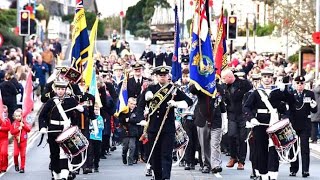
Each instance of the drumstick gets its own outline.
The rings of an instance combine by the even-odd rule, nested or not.
[[[259,123],[259,125],[267,126],[271,126],[269,124],[265,123]]]
[[[71,111],[77,108],[75,107],[65,110],[65,112]]]
[[[46,131],[46,133],[53,133],[58,132],[62,132],[62,130],[49,130],[51,131]]]

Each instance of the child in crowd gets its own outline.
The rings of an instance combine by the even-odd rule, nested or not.
[[[96,104],[95,103],[94,112],[96,116],[98,129],[99,131],[100,132],[96,135],[95,135],[93,130],[93,126],[94,125],[90,124],[90,128],[92,131],[90,134],[90,144],[94,145],[93,146],[92,151],[93,149],[93,154],[94,172],[99,172],[99,168],[100,154],[102,138],[102,135],[104,127],[104,121],[101,115],[100,114],[100,107]]]
[[[11,123],[10,119],[8,117],[8,109],[6,105],[4,105],[3,108],[3,113],[4,114],[0,115],[0,174],[4,172],[6,172],[8,165],[8,142],[9,144],[8,137],[8,132],[10,131]]]
[[[19,108],[15,110],[13,116],[14,121],[12,124],[10,132],[14,137],[14,159],[15,169],[17,172],[24,173],[25,169],[26,152],[27,142],[27,133],[30,132],[31,128],[31,127],[24,119],[23,121],[22,113],[22,109]],[[20,154],[20,161],[21,165],[19,170],[19,165],[18,158]]]
[[[136,140],[138,136],[138,126],[135,124],[141,121],[137,119],[136,110],[136,103],[137,105],[136,99],[131,97],[128,100],[129,113],[125,114],[124,113],[120,113],[119,118],[119,120],[124,132],[124,137],[122,141],[123,146],[122,153],[122,159],[124,164],[128,164],[130,166],[134,164],[134,156],[136,145]],[[128,151],[129,151],[129,155],[128,155]],[[127,155],[128,159],[127,161]]]

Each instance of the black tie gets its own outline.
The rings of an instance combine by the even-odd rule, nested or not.
[[[140,79],[137,79],[137,83],[140,87],[141,86]]]

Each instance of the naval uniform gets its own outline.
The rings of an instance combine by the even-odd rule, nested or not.
[[[170,179],[172,163],[172,153],[174,148],[175,134],[175,119],[174,108],[171,108],[168,114],[158,140],[156,143],[151,159],[152,168],[155,176],[155,180]],[[148,130],[147,130],[149,142],[152,147],[155,142],[155,139],[160,128],[161,124],[164,119],[164,116],[168,107],[167,102],[172,99],[172,94],[169,94],[168,96],[155,111],[150,117]],[[184,93],[181,90],[177,89],[176,93],[173,99],[175,101],[186,101],[189,107],[193,103],[191,99]],[[142,115],[146,105],[150,106],[152,100],[148,102],[143,97],[139,98],[138,109],[139,113]],[[155,95],[157,91],[161,89],[162,86],[159,84],[154,85],[150,85],[145,92],[151,91]],[[174,85],[170,84],[166,87],[168,91]],[[151,113],[151,108],[149,110]]]
[[[64,125],[64,121],[54,101],[55,99],[59,99],[61,103],[63,109],[66,110],[72,108],[73,108],[78,105],[78,104],[77,100],[72,97],[68,96],[66,96],[60,99],[56,96],[51,99],[49,99],[42,109],[39,116],[39,123],[40,129],[43,128],[48,128],[48,131],[55,130],[61,130],[61,132],[64,128],[63,123]],[[68,164],[68,160],[65,156],[65,158],[60,158],[60,148],[58,144],[55,140],[62,133],[56,132],[52,132],[54,133],[48,133],[48,141],[50,150],[51,166],[51,170],[56,173],[58,174],[63,170],[65,169],[69,171]],[[78,111],[77,110],[74,110],[66,112],[66,116],[71,119],[71,125],[76,125],[78,124],[78,120],[76,115]]]
[[[248,98],[244,104],[243,108],[243,112],[245,117],[245,119],[249,119],[256,118],[260,123],[264,123],[269,124],[271,115],[268,109],[265,104],[262,100],[258,90],[267,95],[268,99],[271,104],[273,108],[277,109],[278,113],[279,113],[279,117],[284,116],[287,112],[284,102],[290,102],[289,96],[287,91],[283,92],[278,88],[271,90],[270,95],[267,90],[261,87],[251,93]],[[253,127],[252,131],[254,139],[253,140],[255,145],[254,148],[254,153],[252,159],[254,165],[259,174],[263,175],[267,175],[268,171],[277,173],[279,166],[279,160],[275,147],[269,147],[269,137],[266,131],[268,127],[261,125]]]
[[[290,119],[293,127],[300,139],[301,143],[300,148],[301,146],[302,168],[302,173],[309,173],[310,157],[309,139],[311,135],[311,112],[316,114],[317,110],[317,106],[313,108],[310,107],[310,103],[305,102],[307,98],[308,99],[315,100],[315,96],[313,92],[309,90],[304,90],[300,93],[298,93],[295,89],[294,94],[295,101],[291,110],[292,115]],[[291,163],[290,172],[296,173],[299,169],[299,158],[297,155],[297,160]]]

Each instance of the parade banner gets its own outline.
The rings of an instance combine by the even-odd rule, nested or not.
[[[87,87],[89,87],[91,84],[92,78],[93,80],[92,76],[94,72],[93,73],[94,67],[94,58],[93,60],[94,49],[96,38],[98,26],[99,19],[98,16],[97,16],[90,33],[89,41],[90,41],[89,49],[88,54],[89,52],[88,57],[87,65],[86,67],[83,74],[86,86]]]
[[[33,96],[33,88],[32,77],[32,73],[33,72],[29,71],[26,82],[26,84],[23,95],[22,109],[23,109],[22,117],[25,118],[30,112],[31,114],[34,105]]]
[[[179,57],[178,50],[180,46],[180,39],[179,35],[180,29],[179,25],[178,10],[177,4],[175,4],[175,10],[174,8],[175,16],[175,28],[174,45],[174,53],[172,59],[172,72],[171,70],[172,77],[172,81],[175,82],[179,80],[182,76],[181,64],[179,63],[178,58]]]
[[[200,90],[204,93],[209,96],[213,96],[215,92],[216,87],[215,76],[215,66],[213,56],[212,47],[209,30],[209,26],[208,1],[204,0],[198,0],[197,3],[195,13],[193,18],[192,33],[191,37],[192,39],[190,53],[190,81],[195,84],[196,88]]]
[[[72,67],[81,72],[82,72],[86,65],[88,59],[89,53],[88,55],[89,47],[89,40],[86,21],[85,13],[82,0],[77,0],[76,9],[76,10],[73,22],[72,41],[72,46],[71,44],[72,50],[71,61]]]
[[[226,42],[226,31],[224,23],[223,7],[222,5],[221,14],[219,20],[217,31],[217,35],[214,48],[214,55],[216,71],[217,71],[216,74],[220,76],[221,76],[221,71],[225,68],[227,67],[227,58],[226,51],[227,53]]]

